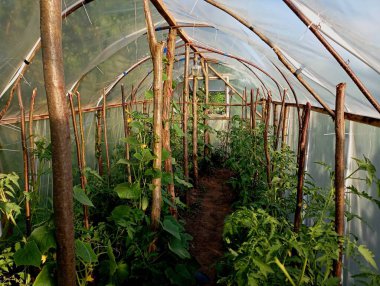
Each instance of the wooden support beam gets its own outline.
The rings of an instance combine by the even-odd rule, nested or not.
[[[264,137],[264,149],[266,161],[266,169],[267,181],[268,189],[272,188],[271,187],[271,165],[269,149],[268,137],[268,133],[270,117],[270,113],[272,102],[271,96],[269,92],[268,97],[266,103],[266,108],[265,117],[263,113],[263,118],[265,121],[265,125],[263,137]]]
[[[193,150],[192,154],[193,162],[193,176],[194,188],[198,188],[199,181],[198,158],[198,110],[197,106],[198,102],[197,94],[198,86],[198,80],[196,75],[193,75],[193,85],[192,106],[192,113],[193,117],[192,126],[192,140]],[[194,59],[194,64],[196,64],[198,59],[197,58],[197,54]]]
[[[210,154],[210,147],[209,149],[210,141],[210,134],[208,129],[209,104],[210,106],[209,99],[209,64],[203,59],[201,59],[205,89],[205,107],[206,105],[204,112],[204,127],[205,125],[206,129],[204,132],[204,158],[208,158]]]
[[[154,96],[153,119],[153,136],[154,140],[153,145],[153,152],[155,156],[153,163],[153,168],[157,171],[161,171],[162,167],[162,118],[163,102],[162,79],[162,58],[164,43],[158,42],[155,34],[155,30],[152,19],[149,4],[149,0],[144,0],[144,10],[148,34],[149,47],[153,63],[153,92]],[[157,230],[159,226],[160,220],[162,199],[161,188],[161,177],[157,178],[154,178],[152,182],[153,186],[152,197],[151,226],[153,230]],[[157,1],[152,1],[152,3],[156,2],[160,4],[163,4]]]
[[[231,16],[241,23],[254,33],[275,52],[278,58],[284,65],[298,80],[309,92],[326,110],[334,118],[334,113],[329,107],[322,99],[314,90],[303,78],[300,72],[293,67],[293,66],[286,58],[279,48],[265,35],[247,21],[235,13],[230,9],[223,5],[213,0],[203,0],[206,2],[223,11]]]
[[[189,181],[189,171],[188,160],[189,156],[188,151],[188,123],[189,111],[187,102],[189,101],[189,79],[188,75],[189,65],[189,56],[190,48],[187,44],[185,48],[186,50],[185,62],[184,69],[184,76],[183,99],[183,118],[182,123],[184,136],[183,137],[183,164],[184,174],[186,181]]]
[[[339,64],[356,85],[363,94],[377,111],[380,112],[380,105],[367,88],[359,78],[354,72],[349,65],[333,47],[324,37],[321,33],[317,26],[294,4],[292,0],[283,0],[284,2],[295,14],[310,30],[334,58]]]
[[[294,232],[298,233],[299,232],[302,221],[301,217],[303,201],[303,194],[304,178],[306,159],[307,143],[308,129],[310,117],[310,113],[311,107],[310,103],[307,103],[305,107],[303,116],[302,121],[302,128],[300,131],[299,145],[298,150],[299,148],[298,161],[298,171],[297,194],[297,200],[294,221]]]
[[[345,93],[346,83],[341,83],[337,86],[336,97],[336,106],[335,131],[336,137],[335,160],[335,178],[334,182],[335,190],[335,229],[339,238],[339,258],[334,264],[334,276],[340,279],[342,274],[343,241],[345,220],[345,177],[344,173],[345,169],[345,158],[344,154],[345,146],[345,132],[344,109]]]
[[[53,201],[55,232],[55,237],[57,244],[57,280],[57,286],[76,285],[76,277],[74,239],[73,189],[72,172],[72,162],[71,145],[69,123],[69,114],[65,94],[65,87],[62,48],[62,19],[61,15],[62,11],[61,0],[40,0],[40,22],[41,38],[42,56],[44,79],[50,123],[52,151],[53,191]]]
[[[35,145],[34,140],[35,136],[34,131],[34,124],[33,117],[34,111],[35,99],[37,95],[37,88],[34,88],[32,94],[30,103],[29,116],[29,139],[30,157],[30,161],[31,181],[32,191],[34,191],[36,186],[36,164],[34,150],[35,150],[34,145]]]

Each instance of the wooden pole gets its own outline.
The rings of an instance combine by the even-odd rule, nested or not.
[[[279,129],[278,119],[277,112],[277,105],[272,103],[273,105],[273,129],[274,127],[273,133],[275,138],[273,139],[275,139],[273,143],[273,148],[276,149],[276,136],[277,132]]]
[[[151,16],[148,0],[144,0],[144,11],[148,33],[148,38],[150,50],[152,57],[154,73],[153,84],[154,101],[153,118],[153,138],[154,136],[153,152],[155,156],[153,163],[153,168],[158,171],[161,171],[162,163],[162,115],[163,103],[162,80],[162,57],[164,44],[156,40],[155,30]],[[152,183],[154,187],[152,195],[151,225],[153,230],[157,230],[159,226],[162,200],[161,191],[161,177],[157,178],[154,178]]]
[[[79,126],[81,142],[81,153],[82,165],[83,171],[86,166],[85,147],[84,125],[83,118],[83,114],[82,110],[80,93],[78,91],[76,92],[78,108]],[[86,181],[86,177],[84,175],[84,177]]]
[[[189,156],[188,151],[188,122],[189,112],[188,108],[189,96],[189,79],[188,75],[189,65],[189,57],[190,49],[189,45],[186,45],[185,48],[186,57],[185,55],[184,76],[183,99],[183,131],[184,135],[183,140],[183,164],[184,174],[186,181],[189,181],[189,171],[188,160]]]
[[[329,52],[353,81],[359,89],[372,105],[380,113],[380,105],[360,79],[357,76],[353,71],[350,66],[342,57],[324,37],[321,33],[319,28],[294,4],[292,0],[283,0],[285,4],[289,7],[317,38],[322,44]]]
[[[111,176],[110,166],[109,147],[108,143],[107,126],[107,116],[106,109],[107,105],[106,96],[105,90],[103,90],[103,100],[102,111],[103,121],[104,139],[105,150],[106,156],[106,160],[107,170],[108,180],[110,180]]]
[[[339,239],[339,256],[338,260],[334,264],[334,276],[340,279],[342,274],[342,266],[343,246],[342,239],[344,235],[344,231],[345,201],[345,184],[344,180],[345,160],[344,154],[345,146],[345,133],[344,110],[345,93],[346,83],[341,83],[337,86],[336,101],[336,108],[335,129],[336,139],[335,162],[335,178],[334,182],[335,188],[335,229],[338,235]]]
[[[193,168],[194,184],[195,188],[198,188],[199,180],[198,171],[199,173],[198,166],[198,118],[197,101],[198,103],[197,95],[198,83],[197,76],[193,74],[193,86],[192,107],[193,120],[192,123],[192,136],[193,154],[192,152],[193,158]],[[198,61],[197,55],[195,55],[194,60],[194,65],[197,64],[197,59]]]
[[[18,103],[19,103],[21,122],[21,138],[23,158],[23,170],[24,188],[24,192],[27,194],[29,193],[29,159],[26,140],[25,114],[21,91],[20,82],[17,86]],[[31,216],[30,199],[26,195],[25,204],[26,226],[26,234],[28,237],[31,233]]]
[[[122,109],[124,128],[124,137],[127,138],[129,137],[129,124],[128,119],[130,118],[129,116],[129,112],[127,115],[126,108],[127,108],[126,104],[125,91],[124,84],[121,85],[122,105]],[[128,162],[130,159],[130,148],[129,143],[125,142],[125,157]],[[130,164],[127,164],[126,169],[129,184],[130,183],[131,185],[132,181],[131,170]],[[129,108],[128,107],[128,112],[129,110]]]
[[[271,187],[271,166],[269,149],[268,138],[268,133],[270,117],[271,101],[271,96],[269,91],[268,96],[268,100],[267,98],[265,117],[263,113],[263,119],[265,118],[265,125],[263,137],[264,137],[264,147],[266,162],[266,166],[267,182],[269,190]],[[263,108],[263,112],[264,114],[264,106]]]
[[[98,167],[98,172],[100,176],[103,176],[103,169],[102,150],[102,128],[101,124],[102,118],[102,110],[97,110],[96,113],[96,126],[95,145],[95,155],[97,159]]]
[[[302,222],[301,218],[303,199],[303,192],[304,178],[306,159],[307,144],[308,128],[310,118],[310,114],[311,106],[308,102],[305,107],[303,116],[302,121],[302,128],[300,132],[299,145],[298,168],[297,196],[297,201],[294,220],[294,232],[298,233],[300,229],[301,223]]]
[[[33,192],[35,187],[36,181],[36,167],[34,149],[34,140],[35,136],[33,128],[33,122],[34,124],[33,118],[35,99],[37,95],[37,88],[34,88],[32,94],[30,103],[29,118],[29,127],[30,153],[30,158],[31,182],[32,190]]]
[[[254,122],[253,124],[254,118],[254,92],[253,88],[251,88],[250,93],[250,127],[252,131],[254,128]]]
[[[285,146],[285,138],[287,135],[288,129],[287,120],[288,122],[289,108],[286,104],[284,110],[284,114],[282,124],[281,142],[281,145],[283,149]]]
[[[77,125],[76,114],[73,100],[73,96],[71,92],[68,95],[70,106],[71,111],[73,128],[75,141],[76,145],[76,149],[77,161],[80,174],[81,189],[82,188],[86,193],[86,185],[87,183],[86,178],[84,172],[83,160],[81,152],[81,148],[78,131]],[[88,211],[88,207],[85,205],[83,205],[84,217],[83,221],[85,229],[89,229]]]
[[[275,134],[275,142],[274,147],[276,151],[278,147],[278,143],[283,120],[285,109],[286,89],[285,91],[284,89],[282,100],[281,106],[279,119],[278,122],[278,127]]]
[[[300,70],[296,70],[288,61],[284,55],[278,47],[265,35],[247,21],[241,17],[225,6],[213,0],[204,0],[204,1],[225,12],[234,18],[254,33],[271,48],[278,58],[284,65],[298,80],[309,92],[324,108],[332,117],[334,117],[334,113],[329,107],[322,99],[314,90],[303,78],[301,74]]]
[[[171,177],[171,181],[168,185],[168,192],[171,198],[171,201],[173,205],[169,208],[172,215],[176,218],[177,216],[177,210],[175,206],[175,202],[176,200],[175,196],[174,179],[172,161],[172,152],[170,142],[170,121],[171,103],[173,96],[173,70],[174,62],[175,46],[177,34],[177,29],[170,29],[169,32],[167,42],[167,51],[166,55],[167,59],[166,70],[167,78],[164,83],[163,105],[163,109],[162,116],[164,126],[163,131],[163,139],[162,141],[163,147],[169,154],[168,158],[164,161],[165,172],[169,173]]]
[[[209,80],[208,63],[203,59],[201,59],[203,73],[205,88],[205,101],[204,120],[204,124],[206,128],[204,134],[204,158],[208,158],[210,154],[210,147],[209,149],[210,141],[210,134],[207,128],[209,123],[208,119],[209,113]]]
[[[57,282],[57,286],[76,285],[75,253],[74,248],[74,230],[72,166],[71,145],[69,123],[69,111],[66,103],[62,48],[62,23],[61,10],[62,12],[61,0],[40,0],[40,22],[42,54],[44,77],[50,123],[52,151],[53,187],[53,202],[55,229],[55,236],[57,244]]]

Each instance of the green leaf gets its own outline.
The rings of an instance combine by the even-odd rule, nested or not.
[[[181,179],[177,176],[175,176],[175,181],[179,184],[183,186],[188,188],[192,188],[194,186],[190,183],[186,182],[186,181]]]
[[[165,81],[169,78],[168,77],[166,73],[163,73],[162,76],[162,80]]]
[[[136,137],[128,136],[130,137],[120,139],[120,141],[124,143],[128,143],[131,146],[139,146],[140,144]],[[140,127],[140,124],[137,125]],[[135,123],[134,125],[136,125]]]
[[[54,264],[46,264],[36,278],[35,283],[34,281],[33,286],[54,286],[55,284],[53,276],[53,272]]]
[[[103,181],[102,177],[99,175],[97,171],[90,169],[92,168],[86,167],[85,169],[85,173],[88,174],[90,174],[96,178],[100,181]]]
[[[364,245],[360,245],[358,248],[358,250],[359,252],[368,263],[377,270],[378,270],[378,267],[374,259],[374,254]]]
[[[145,91],[145,99],[149,100],[152,99],[153,99],[154,95],[152,90],[147,90],[149,91]]]
[[[27,242],[24,247],[15,252],[14,257],[13,257],[15,262],[17,266],[22,266],[20,265],[27,266],[34,266],[39,267],[41,263],[41,259],[42,255],[36,243],[32,239],[32,241]]]
[[[277,257],[275,258],[275,262],[277,265],[285,275],[289,281],[292,285],[292,286],[296,286],[295,282],[293,280],[283,264],[279,261]]]
[[[161,160],[164,161],[168,159],[171,155],[169,151],[164,148],[162,150],[162,156]]]
[[[142,200],[141,204],[141,208],[144,212],[148,207],[149,205],[149,201],[147,197],[143,197]]]
[[[130,161],[123,158],[122,158],[118,160],[116,164],[129,165],[131,165],[131,162]]]
[[[83,189],[82,189],[78,186],[74,186],[73,195],[75,200],[76,200],[80,203],[84,205],[94,207],[93,203],[91,201],[88,197],[86,193],[85,193]]]
[[[110,240],[108,240],[107,248],[107,252],[109,259],[110,276],[112,277],[115,273],[117,269],[117,265],[115,257],[113,253],[113,250],[112,245]]]
[[[182,137],[184,136],[184,132],[183,131],[178,124],[173,124],[172,128],[173,128],[177,136]]]
[[[128,184],[130,183],[120,183],[122,184],[118,184],[114,189],[114,191],[118,194],[119,198],[124,199],[129,199],[134,200],[139,199],[142,191],[138,183]]]
[[[55,238],[54,229],[52,229],[45,225],[42,226],[37,228],[31,233],[30,238],[31,240],[35,241],[41,253],[43,254],[49,250],[51,248],[56,248],[56,242]]]
[[[84,242],[78,239],[76,239],[75,242],[75,250],[76,256],[80,258],[86,263],[93,263],[98,261],[97,257],[90,244],[91,243]]]
[[[182,241],[180,239],[174,238],[169,241],[168,246],[170,250],[181,258],[184,259],[189,259],[191,258],[190,254],[184,246]]]
[[[166,216],[162,224],[164,230],[171,234],[172,235],[179,240],[181,239],[180,232],[180,227],[178,226],[178,222],[173,218],[170,216]]]

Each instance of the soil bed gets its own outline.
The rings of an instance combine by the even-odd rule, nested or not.
[[[201,177],[198,190],[192,189],[190,196],[190,207],[191,211],[186,218],[186,230],[194,237],[190,247],[190,252],[201,266],[199,270],[207,275],[210,279],[211,283],[206,285],[216,285],[215,273],[216,274],[215,268],[216,264],[223,254],[225,250],[223,246],[222,236],[225,217],[232,212],[231,205],[235,198],[235,195],[232,189],[228,184],[228,180],[232,177],[233,173],[227,169],[211,169]]]

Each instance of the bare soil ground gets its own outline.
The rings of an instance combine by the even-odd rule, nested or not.
[[[231,213],[231,205],[235,198],[234,193],[231,188],[227,183],[231,176],[233,175],[231,171],[227,169],[211,169],[208,173],[201,176],[198,190],[192,190],[189,198],[191,207],[191,211],[186,219],[186,230],[194,237],[190,247],[190,252],[200,265],[201,267],[199,270],[208,275],[211,280],[210,285],[216,285],[215,272],[215,265],[222,256],[225,250],[223,246],[222,236],[223,230],[224,220],[227,215]]]

